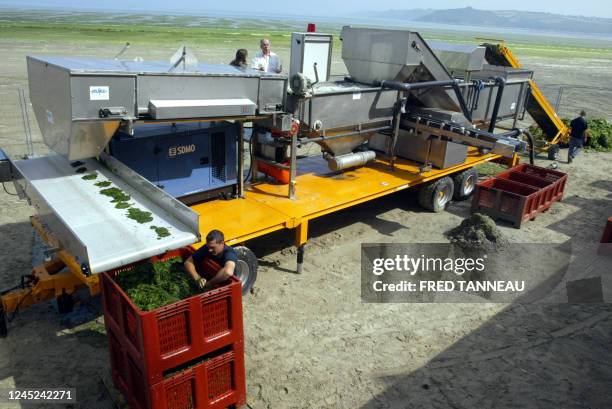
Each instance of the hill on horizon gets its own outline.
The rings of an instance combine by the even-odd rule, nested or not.
[[[565,33],[594,34],[601,34],[612,35],[612,18],[606,18],[564,15],[552,13],[509,10],[483,10],[470,7],[439,10],[429,9],[390,10],[367,13],[371,16],[397,20],[456,25],[493,27],[516,28]]]

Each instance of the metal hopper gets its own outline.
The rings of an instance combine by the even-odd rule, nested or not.
[[[352,79],[358,82],[368,84],[376,84],[382,81],[390,81],[406,83],[453,80],[449,73],[419,33],[407,30],[360,28],[344,26],[341,33],[342,44],[342,57]],[[432,88],[410,93],[426,107],[434,107],[446,110],[459,111],[460,107],[453,92],[442,88]]]
[[[165,62],[123,61],[73,57],[35,57],[27,56],[30,99],[45,142],[53,151],[72,160],[91,158],[101,153],[121,124],[139,119],[154,120],[170,120],[177,119],[241,117],[282,112],[286,97],[286,76],[224,65],[201,64],[173,69]]]

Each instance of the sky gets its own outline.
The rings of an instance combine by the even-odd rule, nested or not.
[[[400,0],[310,0],[306,1],[268,0],[255,1],[251,0],[229,0],[212,2],[204,0],[149,0],[145,1],[119,0],[90,1],[84,0],[0,0],[0,7],[54,8],[122,10],[187,13],[205,14],[206,11],[247,13],[251,12],[259,15],[269,13],[280,15],[327,16],[341,16],[371,10],[383,11],[393,9],[405,9],[422,8],[441,9],[467,7],[489,10],[521,10],[585,16],[608,17],[612,18],[612,8],[607,2],[600,0],[583,0],[579,1],[555,0],[514,0],[510,3],[506,0],[473,0],[467,1],[445,0],[413,0],[408,2]]]

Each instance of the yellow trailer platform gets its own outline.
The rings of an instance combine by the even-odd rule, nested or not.
[[[421,164],[400,158],[396,159],[394,171],[387,161],[379,159],[369,165],[336,173],[330,172],[325,161],[318,156],[299,160],[295,201],[287,198],[287,185],[262,182],[247,186],[244,199],[204,202],[190,207],[200,215],[200,231],[203,237],[212,229],[223,230],[227,244],[236,244],[282,229],[296,229],[295,246],[303,245],[307,240],[308,222],[321,216],[328,214],[411,187],[468,169],[484,162],[503,159],[498,155],[490,154],[481,155],[476,148],[470,148],[467,159],[464,163],[444,169],[435,169],[419,174]],[[509,162],[515,163],[518,157]]]

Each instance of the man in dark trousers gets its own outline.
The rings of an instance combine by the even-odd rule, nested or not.
[[[588,132],[588,126],[586,118],[586,113],[583,109],[580,113],[580,116],[572,120],[570,124],[571,132],[569,140],[568,163],[571,163],[578,154],[580,150],[586,142],[589,135]]]
[[[211,288],[228,280],[234,273],[235,267],[238,260],[236,251],[231,247],[225,244],[223,232],[216,230],[211,230],[206,237],[206,244],[193,253],[184,263],[185,269],[198,285],[203,290]],[[204,263],[211,260],[214,261],[219,265],[220,269],[207,280],[204,276],[206,272],[204,269]]]

